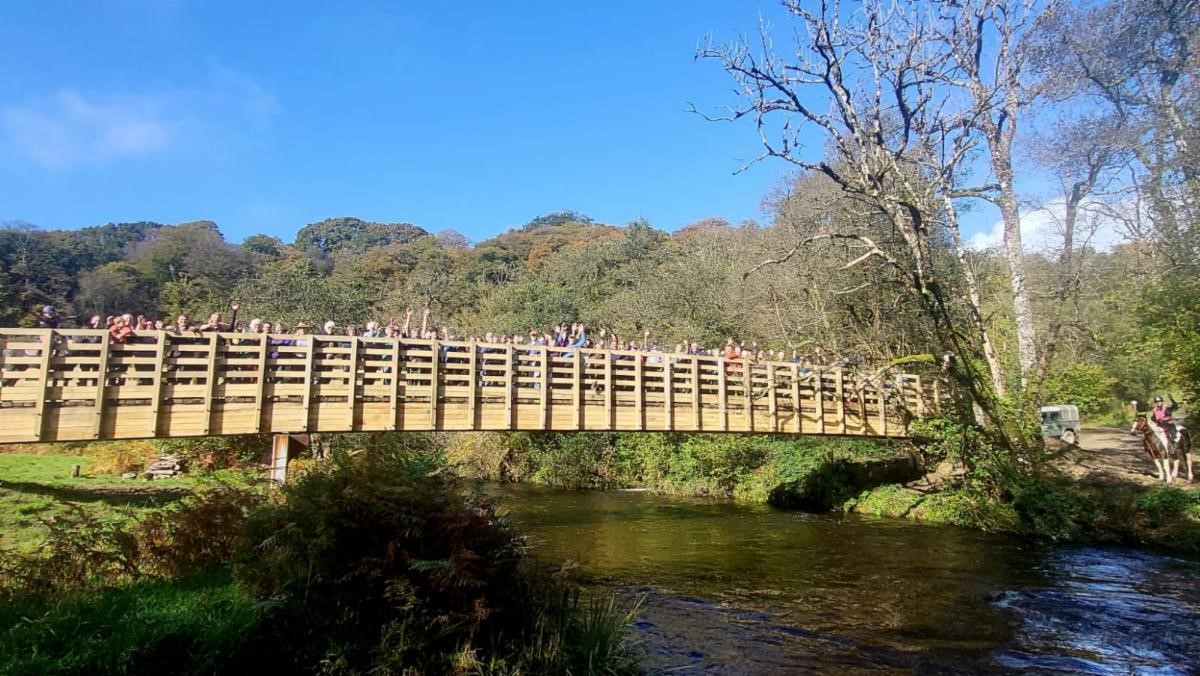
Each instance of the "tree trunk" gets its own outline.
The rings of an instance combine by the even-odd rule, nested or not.
[[[1026,282],[1024,255],[1020,227],[1019,205],[1013,185],[1011,154],[1011,136],[1004,134],[994,137],[989,134],[993,167],[1000,184],[1000,205],[1004,228],[1004,249],[1010,271],[1015,321],[1018,343],[1020,371],[1022,386],[1028,384],[1028,378],[1036,372],[1038,362],[1037,353],[1037,339],[1032,307]]]

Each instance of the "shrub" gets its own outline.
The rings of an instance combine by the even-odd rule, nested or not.
[[[283,668],[303,669],[323,663],[325,670],[441,673],[474,665],[523,665],[531,671],[563,671],[557,661],[572,659],[565,651],[573,622],[585,620],[563,607],[566,587],[540,574],[526,555],[524,541],[486,501],[463,493],[409,452],[381,448],[352,457],[342,453],[281,489],[282,500],[259,507],[247,522],[248,547],[236,558],[235,575],[265,607],[261,641],[289,644]],[[535,665],[527,647],[539,643],[558,647],[549,654],[540,654]]]
[[[158,439],[154,443],[159,454],[175,454],[187,460],[191,465],[208,471],[239,467],[256,466],[271,446],[270,435],[241,435]]]
[[[875,516],[898,517],[905,517],[922,501],[922,495],[916,491],[905,488],[898,484],[889,484],[862,492],[857,498],[847,502],[845,506],[846,510]]]

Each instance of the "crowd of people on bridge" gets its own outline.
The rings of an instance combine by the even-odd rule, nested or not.
[[[212,312],[205,321],[197,322],[186,314],[179,314],[173,322],[130,313],[110,316],[92,315],[83,323],[85,328],[108,331],[110,342],[120,344],[135,340],[138,332],[161,331],[177,336],[193,336],[212,332],[281,336],[272,343],[289,344],[297,339],[282,336],[358,336],[367,338],[417,339],[472,342],[492,345],[541,346],[564,348],[602,349],[647,354],[664,353],[723,358],[728,361],[791,363],[805,368],[864,366],[863,360],[852,360],[829,354],[819,345],[803,356],[796,348],[789,351],[766,348],[753,341],[746,343],[729,336],[722,347],[710,347],[696,340],[686,340],[670,346],[661,344],[649,329],[629,340],[607,327],[592,328],[581,322],[559,323],[548,329],[532,328],[522,333],[505,333],[487,332],[481,335],[463,336],[445,326],[437,327],[430,322],[431,310],[427,307],[422,311],[419,326],[413,325],[414,311],[411,307],[405,311],[402,323],[392,319],[385,323],[370,320],[361,326],[350,324],[343,326],[332,320],[324,321],[317,329],[302,320],[291,326],[258,318],[243,321],[238,318],[240,303],[233,300],[229,306],[231,313],[227,320],[222,312]],[[37,316],[37,327],[56,329],[79,317],[58,314],[52,306],[45,306]]]

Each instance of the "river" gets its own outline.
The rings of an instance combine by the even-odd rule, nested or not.
[[[673,673],[760,674],[878,671],[941,673],[1024,670],[1035,672],[1188,674],[1200,669],[1200,564],[1136,550],[1048,545],[968,530],[854,516],[811,515],[748,504],[662,497],[645,493],[562,491],[533,486],[486,486],[531,541],[533,553],[544,561],[575,561],[586,580],[618,591],[624,599],[645,595],[635,630],[648,668]]]

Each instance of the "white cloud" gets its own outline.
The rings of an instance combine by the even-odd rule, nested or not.
[[[14,104],[0,106],[0,150],[46,169],[60,170],[87,165],[101,165],[175,151],[185,147],[202,149],[213,136],[227,136],[230,131],[248,125],[260,130],[265,128],[278,109],[275,99],[249,76],[227,68],[215,67],[206,80],[195,86],[132,94],[114,93],[102,94],[86,93],[69,88]]]
[[[6,142],[27,159],[45,168],[58,169],[79,164],[106,161],[160,152],[170,147],[172,138],[171,126],[160,107],[148,97],[124,97],[105,100],[89,99],[75,90],[62,90],[49,98],[4,108],[0,113],[0,125]]]
[[[1085,200],[1081,205],[1074,235],[1075,247],[1087,245],[1100,250],[1108,250],[1128,240],[1122,220],[1116,216],[1135,207],[1129,203],[1094,202]],[[1052,253],[1062,249],[1063,225],[1066,210],[1064,201],[1060,199],[1020,213],[1022,244],[1027,251],[1041,253]],[[977,233],[969,238],[967,244],[971,249],[982,250],[1000,247],[1003,241],[1004,223],[998,219],[989,230]]]

